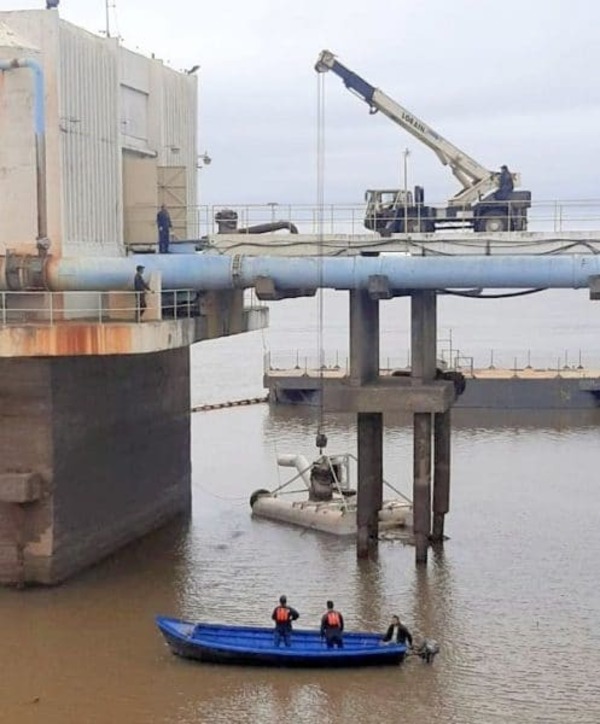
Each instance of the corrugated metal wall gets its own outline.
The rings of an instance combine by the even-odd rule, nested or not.
[[[63,190],[63,254],[116,254],[122,247],[122,199],[118,47],[116,41],[98,38],[62,21],[60,25],[59,104]]]
[[[196,206],[196,164],[197,91],[196,78],[165,67],[160,60],[144,57],[120,47],[117,40],[99,37],[60,19],[57,14],[39,11],[0,12],[0,18],[10,29],[23,35],[32,48],[18,53],[39,56],[43,64],[46,81],[46,138],[49,230],[54,253],[66,255],[112,255],[124,253],[123,153],[134,154],[154,161],[156,167],[167,168],[163,178],[177,177],[169,169],[185,169],[185,194],[189,233]],[[17,223],[0,222],[0,239],[13,247],[18,242],[34,249],[36,228],[34,146],[32,123],[33,86],[29,71],[18,71],[18,75],[11,76],[9,94],[5,78],[0,89],[0,103],[11,103],[10,124],[0,122],[1,142],[9,146],[0,155],[0,168]],[[159,190],[156,182],[134,210],[146,224],[151,240],[155,240],[155,222]]]
[[[163,81],[162,94],[163,100],[161,144],[158,160],[159,166],[178,167],[185,167],[187,171],[187,235],[191,236],[194,232],[197,202],[197,160],[198,156],[196,139],[197,119],[197,86],[196,77],[180,73],[163,67],[162,71]]]

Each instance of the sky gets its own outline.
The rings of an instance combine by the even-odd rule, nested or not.
[[[319,52],[327,47],[342,63],[374,84],[486,167],[494,170],[504,163],[521,174],[523,188],[530,189],[535,201],[600,198],[600,86],[595,75],[600,65],[600,4],[595,0],[409,0],[344,0],[272,0],[200,2],[189,0],[111,0],[109,11],[111,34],[120,36],[125,47],[159,57],[177,70],[199,64],[199,152],[206,150],[213,162],[200,171],[200,203],[229,204],[251,203],[312,204],[317,202],[317,119],[318,75],[313,68]],[[365,189],[404,186],[403,152],[408,149],[408,185],[422,184],[428,201],[441,202],[460,190],[458,183],[432,152],[381,114],[369,115],[368,106],[349,92],[331,72],[325,78],[324,195],[326,203],[362,203]],[[106,29],[106,0],[60,0],[60,17],[96,33]],[[41,8],[46,0],[0,0],[0,10]]]

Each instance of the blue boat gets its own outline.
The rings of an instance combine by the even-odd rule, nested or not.
[[[382,644],[380,633],[344,632],[344,648],[328,649],[317,630],[293,629],[290,647],[274,647],[273,627],[251,627],[192,622],[163,616],[156,616],[156,623],[173,653],[182,657],[210,663],[283,667],[318,667],[331,668],[376,665],[399,665],[408,651],[404,644]]]

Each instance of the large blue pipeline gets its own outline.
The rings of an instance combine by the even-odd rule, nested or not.
[[[225,256],[210,252],[196,254],[138,255],[125,258],[47,258],[44,275],[47,288],[54,291],[93,291],[131,289],[136,265],[144,264],[146,279],[153,272],[160,272],[163,289],[221,290],[253,287],[260,277],[269,277],[278,290],[312,289],[325,288],[344,290],[368,289],[371,276],[379,275],[386,277],[389,288],[396,290],[419,289],[441,289],[504,288],[517,289],[540,288],[581,288],[589,286],[589,277],[600,274],[600,255],[584,255],[429,257],[411,257],[396,255],[372,257],[361,256],[340,258],[320,257],[285,258],[279,257]]]

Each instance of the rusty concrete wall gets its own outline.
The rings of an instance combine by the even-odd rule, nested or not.
[[[0,502],[0,583],[57,583],[158,526],[180,512],[189,511],[191,498],[189,356],[187,347],[153,354],[0,360],[0,472],[15,469],[40,471],[44,478],[44,495],[37,501],[24,504]]]
[[[46,491],[52,487],[53,463],[50,372],[47,362],[41,359],[0,359],[0,583],[23,583],[28,560],[32,557],[43,558],[49,555],[52,549],[52,498],[43,496],[40,500],[23,504],[10,502],[10,479],[20,473],[37,473],[42,477]]]
[[[60,580],[158,526],[179,512],[188,510],[191,502],[189,352],[186,348],[153,354],[63,359],[54,361],[52,368],[54,475],[54,545],[51,579]]]

